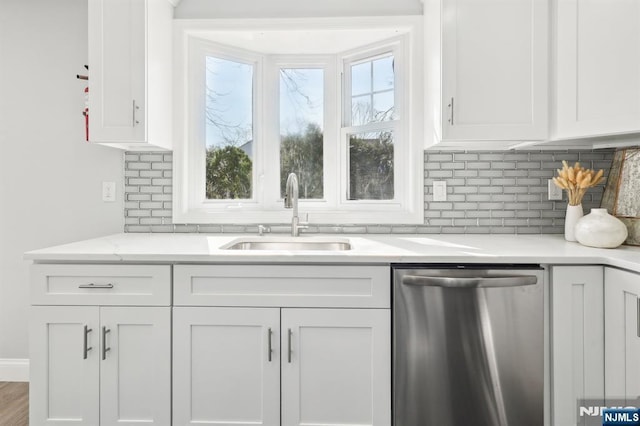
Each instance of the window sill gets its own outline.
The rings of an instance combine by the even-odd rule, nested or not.
[[[309,214],[309,222],[313,224],[338,224],[343,225],[350,224],[424,224],[424,211],[409,212],[391,208],[377,210],[371,209],[364,211],[320,211],[306,210],[301,206],[299,210],[299,216],[302,221],[306,220],[306,215]],[[222,210],[200,209],[192,209],[188,211],[173,211],[173,223],[223,224],[254,224],[258,223],[287,224],[291,222],[292,210],[270,211],[251,211],[233,208]]]

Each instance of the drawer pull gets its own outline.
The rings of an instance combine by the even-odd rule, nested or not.
[[[78,286],[78,288],[85,289],[110,289],[114,287],[115,286],[111,283],[103,284],[87,283],[89,284],[82,284]]]
[[[111,330],[103,326],[102,329],[102,360],[106,360],[106,358],[107,352],[111,350],[111,348],[106,346],[107,342],[107,335]]]
[[[93,348],[88,346],[88,334],[93,330],[86,325],[84,327],[83,349],[83,359],[87,359],[88,357],[88,352],[92,350]]]

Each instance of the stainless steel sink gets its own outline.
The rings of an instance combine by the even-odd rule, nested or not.
[[[298,251],[310,250],[313,251],[340,251],[351,250],[351,245],[348,239],[334,239],[330,240],[318,239],[307,239],[302,237],[298,237],[287,239],[283,239],[259,237],[254,239],[243,238],[236,240],[220,248],[227,250],[275,250]]]

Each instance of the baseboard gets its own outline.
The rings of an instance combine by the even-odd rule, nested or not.
[[[0,359],[0,382],[29,382],[29,359]]]

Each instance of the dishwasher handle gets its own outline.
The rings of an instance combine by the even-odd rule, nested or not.
[[[538,280],[537,276],[533,275],[499,276],[477,277],[458,277],[436,276],[406,275],[402,277],[402,284],[416,286],[444,287],[449,288],[477,288],[500,287],[512,287],[533,285],[537,284]]]

